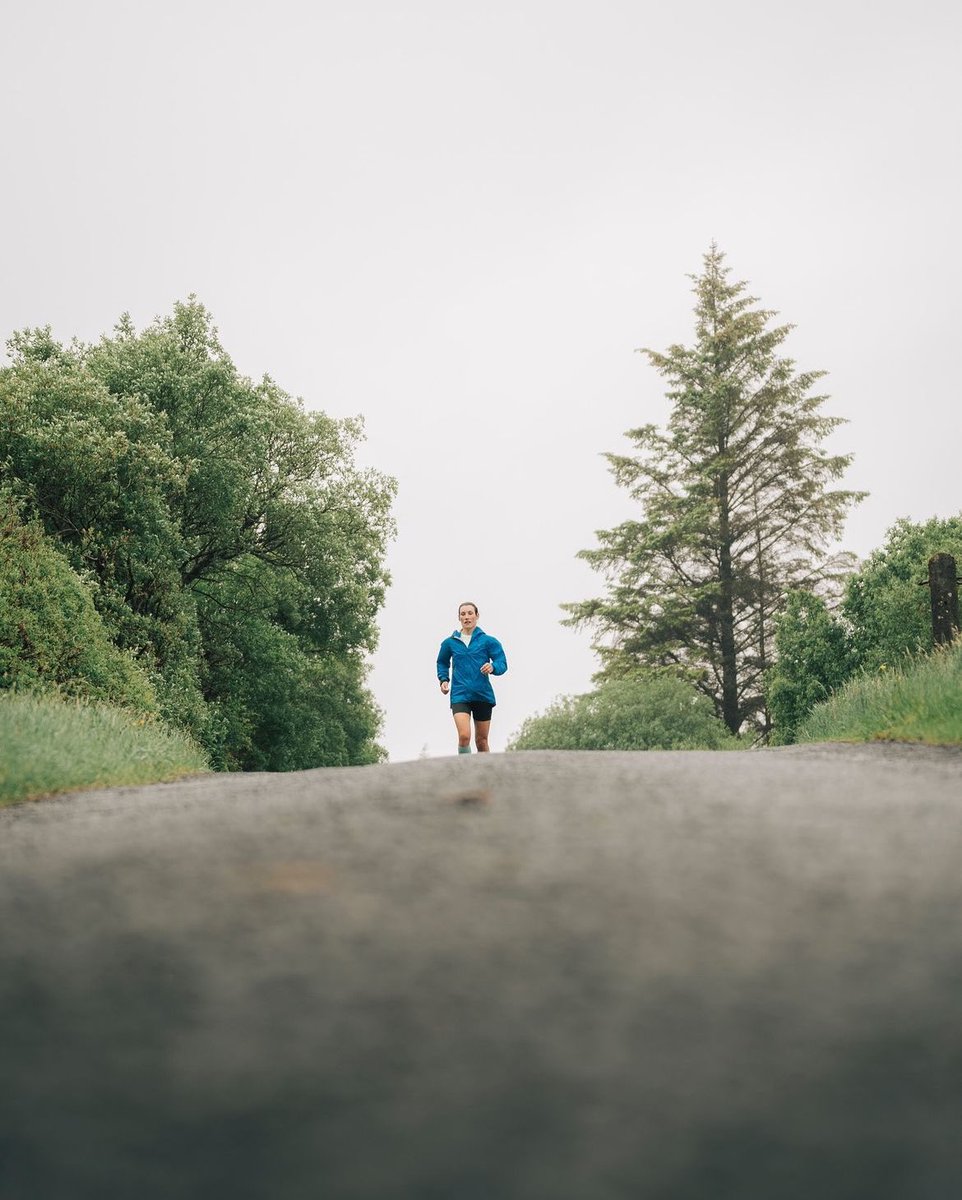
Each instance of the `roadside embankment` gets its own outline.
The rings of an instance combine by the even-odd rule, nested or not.
[[[0,805],[73,790],[168,781],[208,771],[208,764],[203,752],[184,735],[160,721],[111,706],[47,696],[0,692]]]
[[[852,679],[813,711],[801,726],[797,740],[801,743],[840,741],[864,742],[877,740],[915,742],[931,745],[962,745],[962,649],[961,645],[934,651],[929,655]]]

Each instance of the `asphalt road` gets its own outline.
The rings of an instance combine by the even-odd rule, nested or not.
[[[663,1200],[889,1200],[956,1200],[962,1189],[962,751],[829,747],[745,754],[498,754],[288,775],[231,776],[81,795],[0,811],[0,1199],[5,1200],[301,1200]]]

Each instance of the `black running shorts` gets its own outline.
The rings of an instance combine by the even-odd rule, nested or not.
[[[457,702],[451,704],[452,713],[470,713],[476,722],[486,722],[492,720],[493,705],[487,702],[479,701]]]

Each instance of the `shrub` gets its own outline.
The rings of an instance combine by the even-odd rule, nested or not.
[[[602,683],[595,691],[582,695],[561,697],[543,713],[527,719],[509,745],[509,750],[561,749],[566,750],[633,750],[713,749],[732,748],[738,744],[715,714],[711,701],[684,681],[668,674],[652,674]]]
[[[774,724],[769,743],[776,745],[790,744],[795,741],[798,726],[817,704],[823,701],[854,672],[855,662],[845,629],[831,614],[822,600],[808,592],[800,591],[790,594],[784,611],[776,620],[777,663],[766,676],[766,702]]]
[[[36,523],[22,524],[12,502],[0,496],[0,688],[33,691],[55,691],[67,695],[107,701],[146,713],[155,713],[158,704],[150,682],[129,656],[115,648],[94,605],[91,591],[74,571],[64,555]]]
[[[886,543],[872,554],[860,570],[847,584],[841,612],[851,627],[851,644],[857,666],[871,672],[883,666],[892,667],[908,655],[930,652],[933,645],[929,591],[919,584],[927,578],[927,563],[931,555],[940,552],[952,554],[962,565],[962,515],[943,520],[934,518],[920,525],[901,518],[888,532]]]

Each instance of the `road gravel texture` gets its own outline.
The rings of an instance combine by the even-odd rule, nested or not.
[[[302,1200],[782,1200],[954,1200],[962,1192],[962,750],[830,746],[741,753],[540,753],[489,755],[281,775],[214,776],[176,784],[73,795],[0,811],[0,1199],[5,1200]]]

